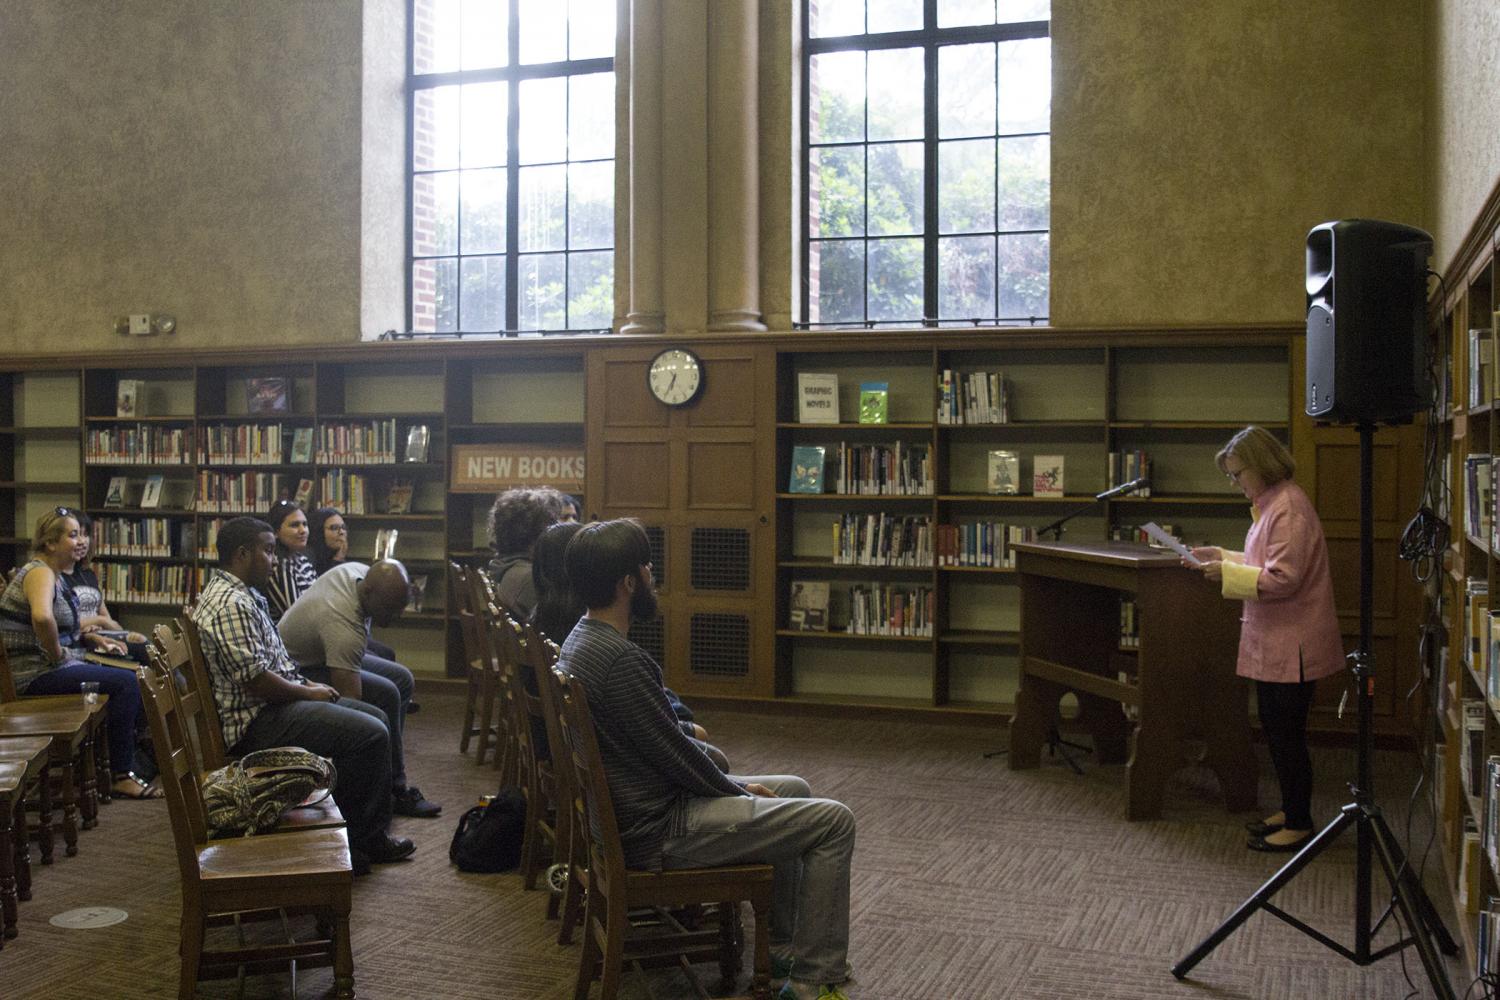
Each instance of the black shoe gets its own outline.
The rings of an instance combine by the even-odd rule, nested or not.
[[[350,847],[352,873],[354,877],[364,876],[370,874],[371,868],[371,863],[369,855],[358,848]]]
[[[1284,828],[1284,824],[1276,823],[1267,823],[1263,821],[1257,820],[1245,823],[1245,829],[1252,837],[1261,838],[1273,833],[1280,831]]]
[[[406,714],[415,714],[419,712],[421,707],[419,703],[414,700],[408,702],[407,706],[405,710]]]
[[[439,816],[442,806],[425,799],[418,788],[414,786],[408,786],[393,793],[393,811],[399,815],[420,818],[433,818]]]
[[[1247,840],[1247,848],[1254,851],[1269,853],[1294,853],[1305,847],[1312,838],[1313,833],[1309,832],[1298,840],[1284,844],[1267,841],[1264,837],[1252,837]]]
[[[382,834],[370,839],[354,852],[364,856],[366,865],[392,863],[409,857],[416,851],[416,846],[410,838],[396,837]]]

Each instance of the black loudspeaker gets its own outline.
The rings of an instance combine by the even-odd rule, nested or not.
[[[1333,422],[1403,422],[1427,407],[1430,396],[1424,346],[1427,261],[1433,249],[1432,237],[1420,229],[1385,221],[1352,219],[1324,223],[1310,230],[1306,243],[1307,335],[1306,352],[1306,411],[1309,416]]]

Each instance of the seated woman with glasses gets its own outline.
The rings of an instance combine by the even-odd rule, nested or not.
[[[142,664],[147,664],[147,637],[141,633],[128,630],[112,617],[106,603],[98,577],[91,565],[92,532],[93,522],[89,515],[82,511],[74,511],[73,515],[79,523],[79,537],[76,552],[77,561],[72,571],[63,577],[78,599],[81,631],[86,634],[96,634],[123,642],[127,645],[130,658]]]
[[[309,548],[309,525],[307,517],[294,501],[281,500],[273,504],[266,518],[276,536],[274,563],[266,591],[272,620],[277,622],[302,593],[312,586],[319,575],[307,553]]]
[[[26,696],[77,693],[82,682],[95,682],[106,696],[110,755],[114,774],[112,794],[126,798],[161,798],[161,788],[145,783],[130,770],[133,765],[138,721],[142,718],[142,703],[134,671],[85,662],[83,656],[91,651],[120,655],[127,653],[126,644],[101,634],[83,632],[78,597],[65,578],[77,565],[81,532],[78,516],[71,508],[59,507],[38,519],[31,543],[32,559],[22,566],[0,595],[0,638],[6,651],[16,691]]]

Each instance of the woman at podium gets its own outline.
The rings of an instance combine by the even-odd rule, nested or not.
[[[1263,428],[1252,425],[1237,433],[1215,456],[1218,467],[1252,503],[1252,522],[1242,552],[1207,546],[1191,550],[1204,577],[1219,583],[1225,599],[1244,601],[1237,673],[1255,681],[1259,715],[1281,792],[1281,810],[1262,820],[1247,823],[1250,850],[1284,853],[1300,849],[1313,833],[1311,810],[1312,766],[1307,740],[1307,721],[1317,680],[1340,671],[1344,661],[1325,536],[1312,502],[1292,478],[1295,461],[1279,440]]]

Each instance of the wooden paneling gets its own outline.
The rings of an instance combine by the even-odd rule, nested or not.
[[[603,365],[598,393],[590,396],[602,404],[604,425],[611,428],[648,427],[666,429],[671,413],[650,394],[646,376],[646,366],[636,359],[607,362]]]
[[[604,451],[602,486],[605,507],[621,507],[663,509],[669,505],[670,453],[667,442],[638,442],[620,441]]]
[[[1315,496],[1326,529],[1330,522],[1349,521],[1357,527],[1359,512],[1360,473],[1358,439],[1354,431],[1321,430],[1313,443],[1315,483],[1310,495]],[[1396,435],[1378,435],[1372,455],[1374,472],[1372,480],[1373,517],[1377,523],[1402,517],[1400,490],[1401,451]]]
[[[701,398],[695,406],[685,412],[687,425],[693,429],[716,427],[754,428],[756,411],[755,358],[747,353],[740,356],[715,358],[711,366],[705,365],[709,374]]]
[[[714,442],[692,441],[687,446],[687,506],[695,510],[753,510],[756,490],[745,478],[745,471],[754,467],[757,445],[753,442]]]

